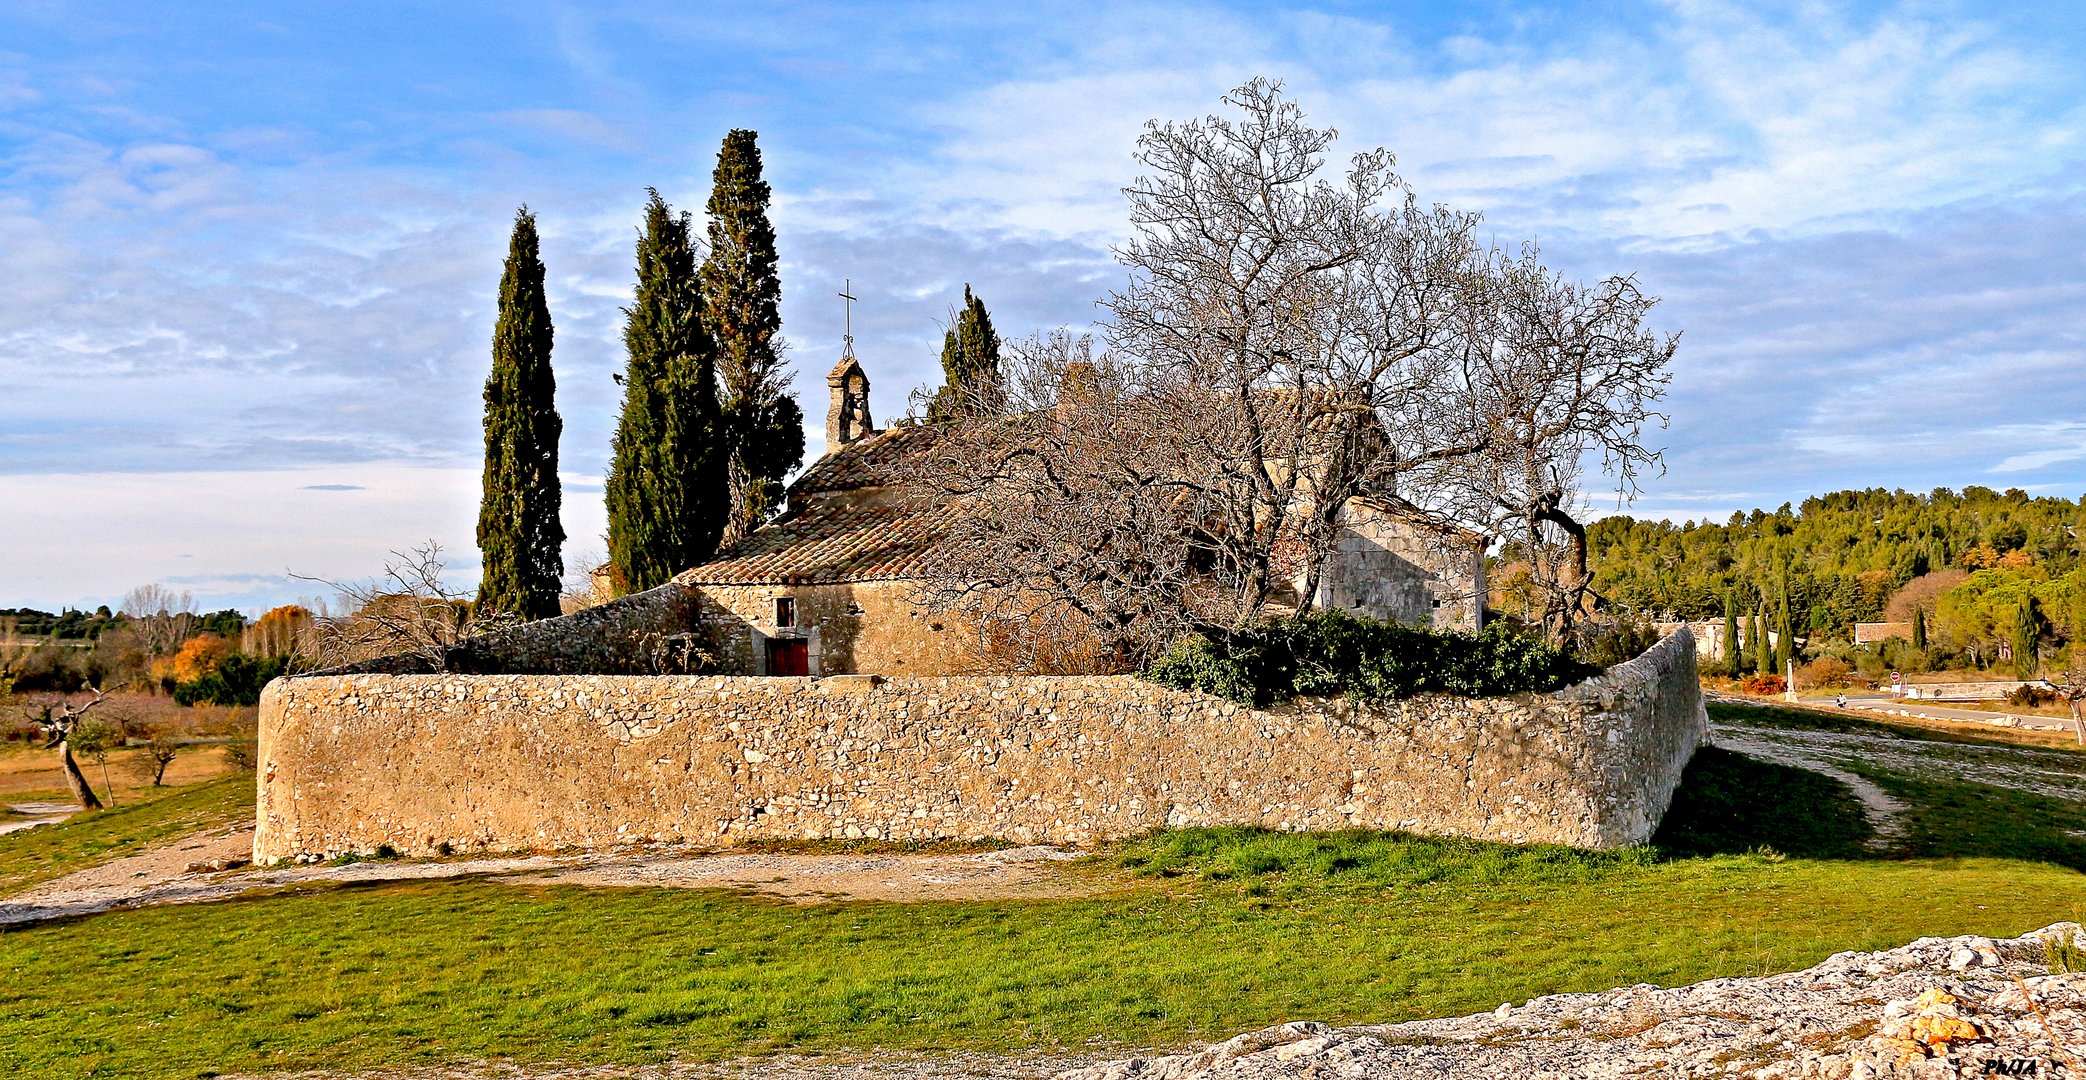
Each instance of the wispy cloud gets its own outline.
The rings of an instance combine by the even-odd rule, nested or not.
[[[0,15],[0,157],[0,488],[10,505],[61,505],[69,535],[110,538],[75,552],[10,532],[0,573],[0,597],[75,603],[180,571],[161,552],[193,552],[231,597],[284,597],[236,576],[292,563],[350,577],[423,535],[468,553],[475,510],[479,396],[508,221],[523,201],[538,211],[550,275],[571,535],[595,546],[636,213],[647,183],[700,211],[716,141],[729,126],[760,127],[782,238],[785,330],[811,424],[823,415],[823,375],[840,343],[840,281],[854,280],[857,347],[869,365],[880,418],[903,411],[905,391],[935,380],[940,320],[970,282],[1006,333],[1092,320],[1094,300],[1123,277],[1107,248],[1122,237],[1133,141],[1146,119],[1198,116],[1249,75],[1277,75],[1351,149],[1387,144],[1422,197],[1482,211],[1500,243],[1540,236],[1553,263],[1581,277],[1628,271],[1666,301],[1660,324],[1686,331],[1671,402],[1670,470],[1643,505],[1703,516],[1840,486],[1961,484],[1983,475],[2062,486],[2086,452],[2086,393],[2076,377],[2086,306],[2079,32],[2026,29],[2021,8],[1976,18],[1927,6],[1677,2],[1583,13],[1406,6],[1387,13],[1146,2],[1083,13],[912,4],[880,12],[780,7],[759,17],[614,4],[561,7],[546,19],[466,20],[481,43],[472,61],[434,44],[465,31],[447,11],[358,54],[291,12],[262,30],[233,17],[130,26],[133,16]],[[205,43],[219,60],[205,72],[166,61]],[[193,507],[227,508],[208,527]]]

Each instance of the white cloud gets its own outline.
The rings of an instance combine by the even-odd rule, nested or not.
[[[479,476],[473,468],[432,468],[381,462],[279,470],[0,475],[0,504],[29,511],[0,516],[0,549],[9,553],[6,583],[11,604],[47,607],[113,605],[127,589],[144,582],[162,582],[196,592],[199,603],[254,611],[324,590],[291,574],[341,581],[365,580],[380,571],[390,554],[434,538],[444,549],[449,587],[474,589],[478,573],[475,531]],[[605,520],[599,493],[569,492],[563,504],[569,557],[600,549]]]
[[[469,551],[484,356],[509,215],[524,200],[538,211],[550,273],[567,475],[594,506],[619,390],[612,384],[642,184],[655,181],[678,206],[700,209],[716,132],[759,115],[782,239],[785,325],[816,453],[826,371],[839,347],[841,279],[855,281],[857,347],[871,368],[880,419],[903,412],[905,391],[938,380],[939,320],[971,282],[1005,334],[1093,319],[1092,301],[1122,278],[1106,247],[1127,229],[1121,196],[1142,122],[1215,112],[1222,92],[1256,73],[1284,77],[1315,121],[1340,127],[1346,149],[1388,144],[1423,196],[1482,211],[1501,242],[1540,234],[1552,261],[1581,277],[1630,269],[1667,302],[1660,324],[1686,330],[1672,402],[1672,470],[1651,497],[1686,513],[1868,482],[1928,487],[1993,471],[2033,484],[2079,459],[2077,360],[2086,345],[2086,220],[2079,215],[2079,83],[2060,47],[1910,6],[1865,13],[1679,2],[1635,25],[1579,30],[1520,16],[1428,41],[1403,18],[1225,11],[1174,3],[1116,8],[1074,24],[1051,15],[978,15],[976,45],[924,30],[922,20],[839,16],[842,27],[722,26],[720,39],[758,53],[771,88],[647,79],[616,49],[627,34],[568,10],[544,44],[580,89],[375,119],[357,114],[326,130],[268,116],[210,132],[142,109],[141,81],[93,84],[0,55],[0,395],[0,493],[51,501],[68,485],[153,524],[125,533],[99,510],[64,508],[94,545],[35,550],[65,572],[0,563],[0,594],[77,603],[173,572],[162,552],[225,553],[212,572],[228,591],[304,543],[338,574],[373,569],[368,553],[436,534]],[[899,87],[885,97],[829,104],[843,60]],[[707,40],[669,12],[623,13],[682,46]],[[280,478],[367,489],[253,497]],[[247,520],[249,503],[305,508],[276,520]],[[600,546],[590,524],[571,528],[574,548]],[[195,505],[231,516],[215,534]]]

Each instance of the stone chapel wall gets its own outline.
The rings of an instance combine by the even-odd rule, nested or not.
[[[695,585],[701,628],[720,653],[723,670],[741,674],[767,674],[761,651],[767,638],[802,637],[810,644],[815,674],[851,674],[869,672],[900,678],[959,674],[976,669],[973,635],[960,630],[961,615],[931,613],[915,602],[917,583],[908,580],[799,585]],[[776,599],[793,599],[796,627],[777,625]]]
[[[1125,677],[802,678],[352,674],[276,680],[262,696],[257,861],[391,849],[405,855],[605,847],[644,841],[726,846],[748,838],[1000,839],[1085,845],[1168,826],[1239,824],[1298,831],[1358,827],[1600,847],[1634,844],[1650,837],[1707,726],[1685,630],[1599,677],[1557,693],[1485,699],[1423,698],[1378,708],[1325,702],[1262,711]]]

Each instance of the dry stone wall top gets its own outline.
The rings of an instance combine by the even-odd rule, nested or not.
[[[1125,677],[820,678],[349,674],[277,680],[263,696],[256,858],[264,861],[390,849],[408,855],[673,842],[721,846],[750,838],[984,838],[1083,845],[1167,826],[1242,824],[1289,830],[1361,827],[1600,847],[1641,842],[1653,832],[1707,723],[1695,681],[1692,640],[1682,631],[1602,676],[1555,694],[1486,699],[1424,698],[1376,708],[1333,702],[1262,711]]]

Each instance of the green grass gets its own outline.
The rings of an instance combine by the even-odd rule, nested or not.
[[[2007,862],[1837,864],[1730,857],[1669,862],[1567,888],[1451,882],[1398,889],[1314,889],[1271,899],[1234,884],[1061,902],[791,906],[712,893],[636,890],[532,889],[481,881],[329,889],[247,902],[136,911],[0,935],[0,1074],[28,1076],[191,1076],[211,1070],[385,1066],[486,1058],[628,1061],[720,1057],[767,1049],[914,1049],[1177,1045],[1302,1016],[1346,1023],[1474,1011],[1548,992],[1752,974],[1803,966],[1842,948],[1884,947],[1916,934],[2012,933],[2086,909],[2086,886],[2071,872]]]
[[[1730,854],[1764,850],[1787,856],[1823,859],[1862,858],[1874,834],[1856,797],[1844,785],[1809,770],[1760,761],[1712,746],[1704,746],[1689,764],[1674,802],[1652,843],[1669,856]]]
[[[846,902],[799,906],[722,892],[529,886],[484,880],[311,888],[237,902],[128,911],[0,933],[0,1075],[193,1077],[218,1072],[319,1068],[366,1070],[478,1060],[617,1062],[713,1059],[760,1052],[1182,1046],[1285,1020],[1387,1021],[1481,1010],[1547,993],[1791,970],[1841,950],[1889,947],[1921,935],[2012,934],[2086,912],[2081,808],[1964,782],[1874,774],[1910,807],[1906,851],[1877,855],[1852,795],[1816,775],[1712,750],[1699,755],[1654,846],[1606,853],[1361,832],[1296,836],[1245,829],[1177,830],[1123,843],[1067,872],[1090,875],[1096,895],[1069,900],[907,904]]]
[[[237,775],[175,790],[151,802],[129,804],[77,817],[61,824],[40,827],[0,837],[0,897],[84,868],[139,852],[155,844],[211,827],[252,819],[256,786],[252,775]]]
[[[1902,774],[1871,767],[1851,766],[1851,770],[1869,779],[1906,804],[1907,835],[1903,847],[1908,854],[1922,858],[1980,857],[1993,856],[2044,863],[2086,872],[2086,804],[2001,787]]]
[[[1598,852],[1553,845],[1514,846],[1451,838],[1436,838],[1361,830],[1324,833],[1286,833],[1248,827],[1172,830],[1117,845],[1109,860],[1142,876],[1158,878],[1191,877],[1208,882],[1280,879],[1288,885],[1315,889],[1333,887],[1391,888],[1449,883],[1464,885],[1550,885],[1594,882],[1649,866],[1657,857],[1649,847]]]

